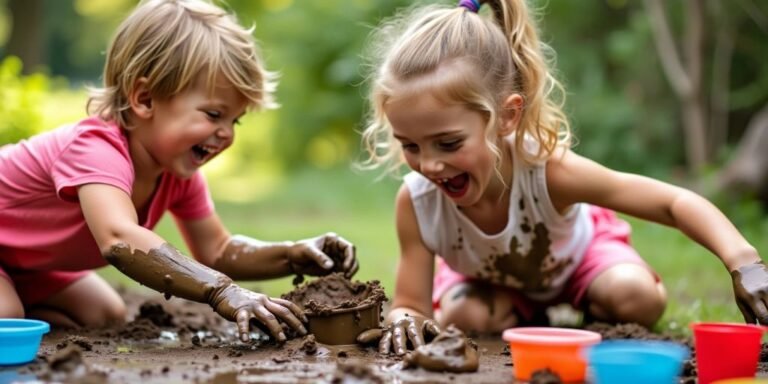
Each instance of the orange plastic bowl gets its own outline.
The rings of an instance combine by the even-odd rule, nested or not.
[[[509,343],[513,366],[514,375],[517,380],[529,381],[533,373],[539,370],[548,369],[557,374],[563,382],[571,382],[584,381],[587,363],[584,358],[583,349],[601,341],[601,335],[595,332],[582,330],[550,327],[519,327],[505,330],[502,335],[503,340]]]

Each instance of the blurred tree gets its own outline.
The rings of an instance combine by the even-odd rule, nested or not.
[[[688,0],[674,5],[682,7],[684,29],[682,41],[678,49],[669,24],[668,7],[659,0],[644,0],[651,20],[659,58],[663,66],[665,74],[682,105],[682,119],[685,135],[685,144],[688,166],[694,171],[700,171],[724,145],[728,130],[728,118],[731,87],[731,69],[734,63],[734,49],[738,48],[736,39],[742,34],[744,21],[750,22],[750,18],[763,29],[761,41],[765,42],[766,24],[765,18],[767,6],[762,2],[762,7],[748,0],[724,3],[718,0],[705,1],[699,0]],[[763,91],[761,95],[750,103],[753,111],[768,99],[768,91]],[[768,56],[768,44],[753,52],[759,55],[748,59]],[[758,79],[768,77],[768,72],[761,68],[754,74]],[[705,28],[713,24],[716,28]],[[712,79],[706,84],[706,78]]]
[[[19,57],[25,65],[24,68],[24,73],[30,73],[40,69],[41,66],[45,64],[47,59],[44,45],[43,4],[43,0],[8,0],[8,10],[11,16],[11,26],[10,37],[7,44],[6,54]]]
[[[14,56],[10,56],[0,61],[0,116],[4,117],[0,119],[0,146],[18,141],[40,131],[42,127],[42,100],[49,87],[49,79],[43,74],[22,75],[22,63],[20,59]]]
[[[739,144],[733,157],[718,175],[717,184],[719,191],[736,197],[756,197],[768,206],[768,151],[765,150],[768,146],[768,103],[751,119],[746,131]]]
[[[660,0],[645,0],[654,34],[659,57],[668,79],[673,89],[682,103],[683,111],[683,125],[686,138],[685,143],[686,155],[689,166],[695,170],[700,170],[706,163],[708,159],[707,149],[706,118],[707,111],[704,92],[702,85],[703,73],[704,16],[704,3],[700,0],[688,0],[684,2],[685,26],[684,40],[681,45],[686,54],[681,54],[676,47],[667,19],[666,10]]]
[[[411,2],[404,0],[300,0],[263,0],[259,1],[233,0],[229,2],[238,13],[242,22],[249,23],[248,17],[252,17],[257,26],[255,34],[263,42],[265,55],[271,69],[279,71],[282,75],[277,95],[282,107],[279,113],[278,129],[274,129],[273,142],[289,169],[305,166],[326,167],[349,163],[358,141],[356,131],[360,126],[365,104],[365,94],[358,86],[363,82],[360,55],[366,37],[379,18],[393,14],[395,9]]]
[[[648,53],[653,51],[649,22],[639,2],[612,1],[583,3],[566,1],[550,2],[537,13],[541,23],[542,39],[555,49],[557,59],[555,66],[556,74],[564,81],[568,96],[566,108],[578,141],[574,150],[613,168],[649,174],[668,173],[671,167],[679,164],[682,160],[680,146],[682,139],[675,123],[674,97],[664,79],[658,75],[660,69],[654,57]]]

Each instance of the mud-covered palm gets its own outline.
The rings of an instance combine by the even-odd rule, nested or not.
[[[287,300],[276,298],[271,298],[265,295],[250,291],[232,283],[220,291],[212,298],[210,302],[215,311],[228,320],[236,322],[241,341],[246,342],[250,339],[250,322],[253,318],[259,323],[277,340],[281,342],[287,340],[279,320],[280,320],[301,334],[307,334],[302,322],[308,322],[306,317],[297,305]]]
[[[350,242],[334,233],[327,233],[323,235],[313,238],[298,241],[290,248],[288,256],[293,272],[298,274],[319,275],[325,275],[332,272],[343,272],[346,277],[350,278],[356,273],[359,268],[354,245]]]
[[[747,323],[753,323],[768,324],[768,268],[762,261],[742,266],[731,272],[735,296],[737,304],[744,318]]]
[[[441,332],[440,328],[435,321],[422,316],[414,316],[406,314],[391,323],[388,327],[381,329],[373,329],[362,332],[357,338],[357,342],[363,344],[369,344],[377,339],[379,342],[379,352],[386,355],[393,351],[397,355],[403,355],[406,353],[409,340],[413,350],[425,344],[425,336],[433,337],[437,335]]]

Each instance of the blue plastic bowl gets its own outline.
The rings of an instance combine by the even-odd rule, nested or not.
[[[590,348],[586,352],[591,376],[594,383],[601,384],[621,383],[626,384],[643,384],[647,383],[670,384],[677,383],[682,369],[682,361],[688,357],[690,353],[688,348],[676,343],[659,341],[619,340],[614,341],[605,341]]]
[[[14,365],[26,363],[31,361],[35,358],[44,334],[50,332],[50,327],[48,323],[40,320],[22,319],[0,319],[0,365]]]

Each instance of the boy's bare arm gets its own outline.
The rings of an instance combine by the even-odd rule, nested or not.
[[[357,272],[358,268],[354,245],[340,236],[330,233],[310,239],[296,241],[268,242],[241,235],[230,235],[215,213],[207,218],[190,221],[182,221],[178,223],[192,253],[196,259],[236,280],[245,280],[275,278],[293,274],[323,275],[334,271],[343,272],[347,277],[351,277]]]

